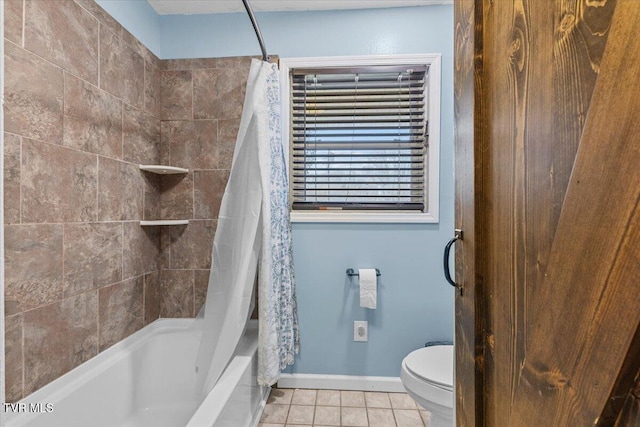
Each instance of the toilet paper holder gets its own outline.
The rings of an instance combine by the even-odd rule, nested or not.
[[[359,276],[359,273],[357,272],[352,268],[348,268],[346,271],[346,275],[350,277],[357,276]],[[377,277],[381,276],[380,270],[377,268],[374,270],[376,271],[376,275]]]

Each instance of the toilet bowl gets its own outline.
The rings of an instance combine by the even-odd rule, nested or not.
[[[453,405],[454,401],[453,384],[453,362],[454,354],[452,345],[440,345],[417,349],[403,359],[401,370],[401,379],[404,387],[409,395],[421,406],[431,413],[431,427],[452,427],[454,423],[454,416]]]

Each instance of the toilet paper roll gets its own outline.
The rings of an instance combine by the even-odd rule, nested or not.
[[[359,269],[360,298],[360,306],[364,308],[376,309],[377,305],[377,277],[375,269]]]

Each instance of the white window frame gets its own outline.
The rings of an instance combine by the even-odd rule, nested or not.
[[[427,65],[429,69],[426,89],[428,96],[428,141],[427,174],[427,211],[418,213],[414,212],[362,211],[331,210],[323,211],[291,211],[291,222],[400,223],[439,223],[439,215],[440,112],[441,108],[441,54],[410,54],[408,55],[393,55],[285,58],[280,58],[282,121],[282,134],[287,166],[289,169],[290,143],[290,70],[298,68],[347,67],[359,67],[383,65]]]

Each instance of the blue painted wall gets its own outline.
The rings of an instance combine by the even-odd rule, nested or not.
[[[257,18],[268,52],[287,57],[434,52],[437,47],[451,54],[453,43],[453,7],[449,5],[437,6],[360,10],[258,13]],[[246,13],[190,15],[161,15],[161,36],[162,54],[164,58],[192,58],[214,56],[260,55],[259,45]]]
[[[453,290],[443,279],[441,256],[444,246],[453,233],[454,207],[453,158],[453,6],[444,5],[427,7],[316,12],[259,13],[257,17],[269,52],[284,57],[416,53],[442,53],[442,90],[440,188],[440,224],[294,224],[294,251],[302,342],[300,358],[288,372],[323,374],[398,376],[401,360],[407,353],[431,340],[451,340],[453,336]],[[212,57],[260,54],[259,47],[247,16],[243,14],[160,16],[160,42],[162,58]],[[358,287],[346,278],[345,269],[377,266],[383,273],[379,283],[378,309],[373,311],[359,308]],[[353,342],[353,320],[369,320],[369,341],[364,343]],[[127,2],[116,1],[122,6]]]

